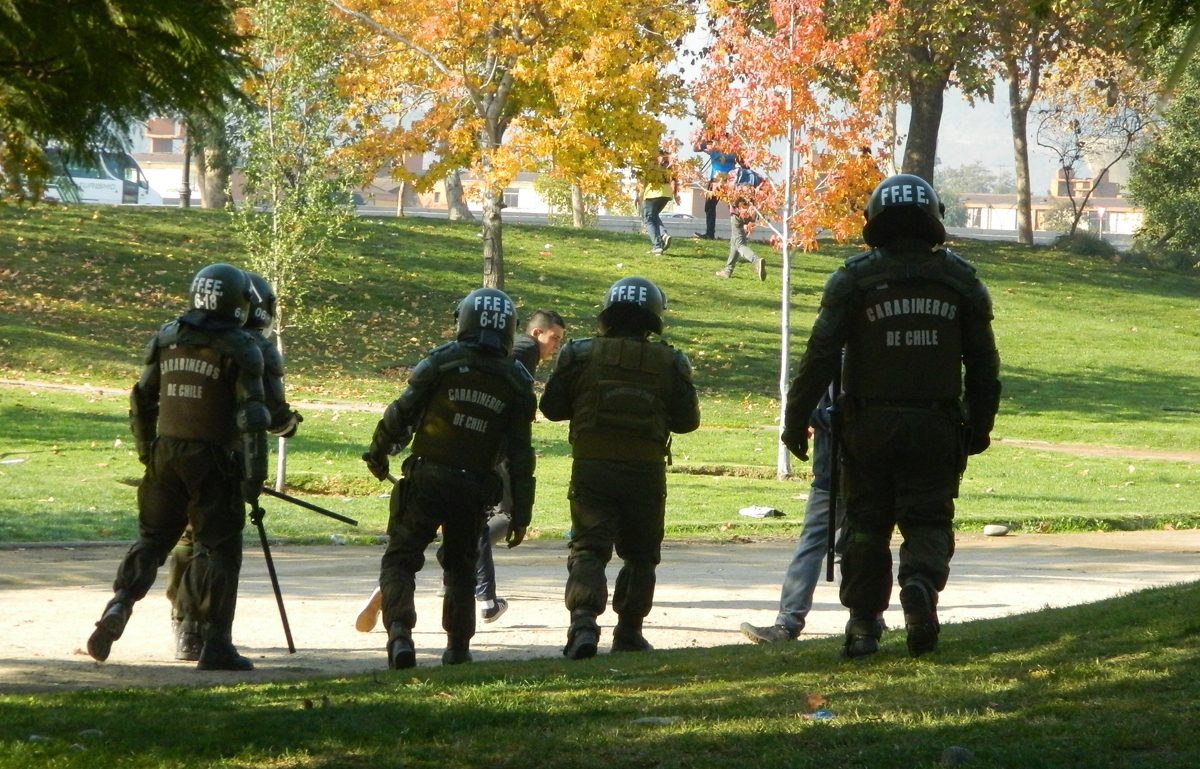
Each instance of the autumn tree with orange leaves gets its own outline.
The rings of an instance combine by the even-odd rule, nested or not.
[[[356,102],[361,145],[381,160],[416,153],[434,152],[436,160],[423,177],[411,179],[420,187],[456,168],[470,167],[477,182],[473,192],[483,203],[483,286],[504,288],[501,204],[504,187],[522,170],[547,171],[598,197],[617,194],[623,169],[650,167],[664,129],[659,114],[682,111],[682,78],[669,72],[678,46],[694,22],[694,0],[667,0],[635,5],[615,0],[431,0],[419,4],[389,0],[330,0],[331,5],[357,23],[356,63],[346,83]]]
[[[871,42],[885,29],[885,17],[878,13],[865,28],[840,38],[830,34],[824,23],[823,0],[769,0],[770,18],[748,19],[744,7],[721,2],[710,2],[715,39],[694,94],[714,149],[735,153],[750,166],[782,174],[782,181],[758,188],[753,195],[760,222],[771,227],[782,250],[781,404],[789,387],[790,265],[792,248],[816,249],[818,234],[825,230],[841,242],[860,233],[866,197],[881,178],[870,149],[879,133],[881,95],[877,74],[869,67]],[[750,193],[727,182],[715,189],[717,195],[727,200]],[[789,454],[780,443],[776,468],[781,476],[789,472]],[[782,161],[775,153],[780,146],[786,147]]]

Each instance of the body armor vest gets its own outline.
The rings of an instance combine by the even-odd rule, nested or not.
[[[666,456],[670,430],[667,405],[672,391],[675,352],[669,345],[626,337],[600,337],[592,340],[590,356],[579,379],[570,430],[574,458],[637,461],[660,461]]]
[[[846,262],[855,278],[855,293],[845,359],[844,391],[852,397],[889,400],[953,400],[961,395],[962,328],[960,314],[966,310],[967,292],[975,279],[970,267],[945,251],[934,252],[920,262],[903,261],[878,250],[872,254]]]
[[[522,397],[516,373],[507,370],[519,366],[515,362],[498,358],[486,358],[452,344],[434,351],[431,357],[441,372],[431,391],[412,442],[412,454],[452,467],[480,472],[492,472],[502,450],[510,419],[521,418],[518,412]]]
[[[166,437],[207,442],[226,447],[232,447],[238,434],[235,417],[236,406],[235,373],[230,363],[221,352],[213,348],[194,345],[171,344],[159,349],[160,391],[159,433]]]

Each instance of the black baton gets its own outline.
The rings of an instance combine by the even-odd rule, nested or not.
[[[263,522],[265,510],[255,503],[251,513],[251,522],[257,527],[268,571],[285,633],[289,653],[294,654],[296,650],[294,644],[277,575],[270,550]]]
[[[829,476],[830,483],[827,542],[826,573],[826,582],[834,582],[837,510],[840,487],[839,458],[840,418],[838,403],[841,387],[841,374],[842,360],[839,354],[838,366],[835,370],[832,385],[832,397],[829,412],[830,465]]]
[[[276,491],[268,487],[264,486],[261,492],[269,495],[345,523],[356,526],[358,525],[358,521],[354,519],[338,514],[316,505],[297,498],[282,492]]]

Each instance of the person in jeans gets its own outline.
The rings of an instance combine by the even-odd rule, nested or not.
[[[708,178],[706,186],[706,195],[704,207],[705,219],[705,232],[695,232],[696,237],[711,240],[715,239],[716,212],[720,201],[712,191],[715,185],[728,175],[734,172],[737,166],[735,154],[720,151],[714,148],[709,140],[702,140],[694,145],[693,149],[697,152],[704,152],[708,157]],[[727,133],[724,140],[728,141],[729,137]]]
[[[669,248],[671,238],[666,232],[660,214],[672,200],[676,203],[680,202],[678,179],[671,168],[672,160],[669,150],[664,147],[660,149],[656,165],[643,179],[642,216],[651,244],[650,254],[661,255]]]
[[[795,640],[805,626],[807,614],[811,610],[814,592],[820,577],[822,561],[828,545],[829,506],[831,502],[830,477],[832,447],[831,442],[829,409],[831,402],[828,392],[813,413],[810,422],[813,432],[813,480],[806,505],[802,531],[783,581],[778,615],[773,625],[764,627],[742,623],[739,630],[753,643],[766,643]]]

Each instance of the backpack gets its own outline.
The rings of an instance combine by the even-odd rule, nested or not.
[[[735,176],[734,181],[737,186],[748,186],[756,188],[760,186],[765,182],[765,178],[750,168],[743,167],[739,167]]]

